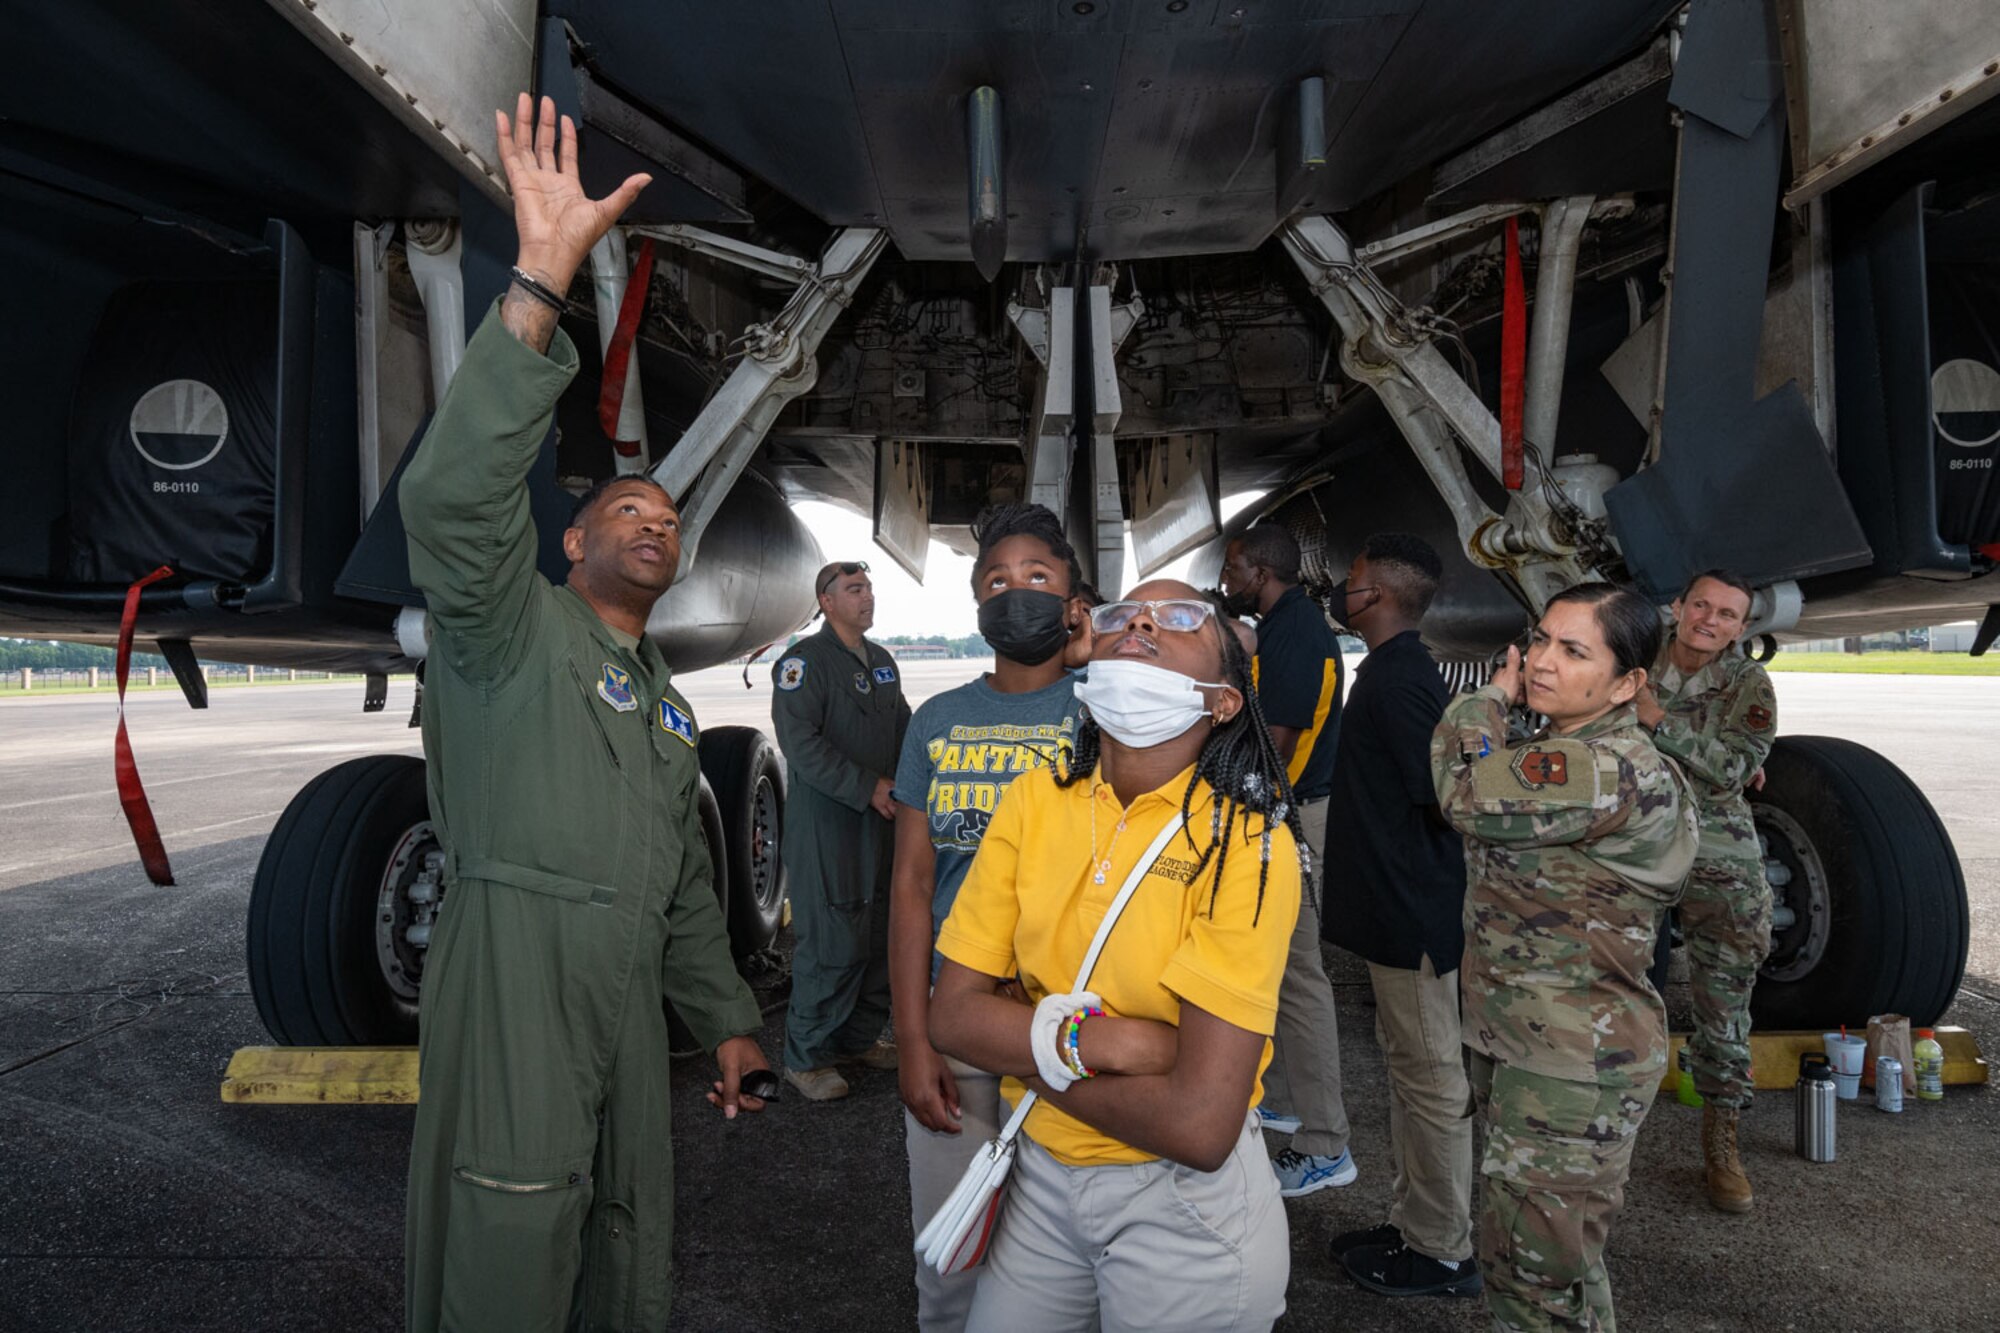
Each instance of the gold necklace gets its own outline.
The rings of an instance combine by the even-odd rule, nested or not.
[[[1090,794],[1092,819],[1092,860],[1094,865],[1093,884],[1105,885],[1111,865],[1111,857],[1119,837],[1126,828],[1126,818],[1122,811],[1111,840],[1100,861],[1098,856],[1097,787],[1093,786]]]

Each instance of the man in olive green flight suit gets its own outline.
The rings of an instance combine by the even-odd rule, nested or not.
[[[667,1326],[672,1208],[667,998],[717,1058],[724,1076],[709,1099],[730,1115],[762,1104],[738,1089],[744,1073],[767,1067],[755,1041],[760,1011],[733,966],[697,812],[697,729],[644,625],[653,602],[671,583],[680,553],[679,514],[648,478],[620,478],[589,496],[562,540],[572,566],[566,587],[555,588],[536,572],[537,541],[524,483],[578,359],[553,310],[517,280],[477,331],[400,486],[413,578],[427,599],[432,635],[423,723],[432,817],[446,854],[446,895],[425,966],[420,1029],[421,1091],[409,1173],[405,1309],[409,1330],[658,1330]],[[521,272],[560,293],[592,246],[646,183],[636,176],[603,202],[586,199],[576,181],[574,133],[565,120],[560,166],[553,109],[545,99],[537,133],[525,95],[513,124],[500,116],[500,151],[515,198]]]
[[[893,844],[893,777],[910,714],[893,656],[863,636],[874,620],[874,594],[864,562],[837,562],[821,568],[814,583],[824,621],[821,631],[792,645],[773,667],[773,721],[790,776],[783,844],[796,941],[784,1056],[785,1078],[812,1101],[845,1097],[849,1086],[834,1065],[852,1061],[892,1069],[895,1048],[877,1040],[890,1013],[887,937],[888,896]]]

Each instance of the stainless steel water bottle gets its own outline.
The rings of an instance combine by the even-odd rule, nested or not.
[[[1832,1068],[1825,1054],[1808,1052],[1800,1056],[1800,1071],[1796,1089],[1795,1149],[1802,1158],[1814,1162],[1833,1162],[1836,1155],[1835,1121],[1837,1100],[1837,1091]]]

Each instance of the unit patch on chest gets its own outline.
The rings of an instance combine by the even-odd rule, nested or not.
[[[886,685],[896,683],[896,674],[893,667],[874,667],[873,676],[874,683]]]
[[[662,729],[675,735],[691,747],[696,745],[695,725],[692,717],[664,698],[659,703],[658,719]]]
[[[802,657],[788,657],[780,663],[777,682],[779,688],[788,691],[794,691],[802,687],[806,674],[806,663]]]
[[[629,673],[607,662],[603,664],[603,674],[598,686],[598,695],[617,712],[624,713],[634,711],[640,705],[632,692]]]
[[[867,672],[856,672],[853,678],[855,690],[863,695],[871,693],[873,688]]]

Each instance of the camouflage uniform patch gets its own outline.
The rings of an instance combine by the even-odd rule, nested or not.
[[[1679,763],[1695,785],[1700,822],[1700,848],[1681,905],[1681,927],[1688,951],[1696,1030],[1689,1043],[1689,1065],[1699,1092],[1722,1107],[1744,1108],[1752,1101],[1749,1004],[1757,973],[1769,951],[1773,895],[1765,878],[1760,846],[1744,791],[1750,778],[1768,757],[1776,724],[1776,696],[1763,666],[1734,652],[1723,653],[1695,674],[1684,675],[1671,662],[1669,641],[1651,674],[1656,696],[1667,715],[1656,733],[1656,744]]]

